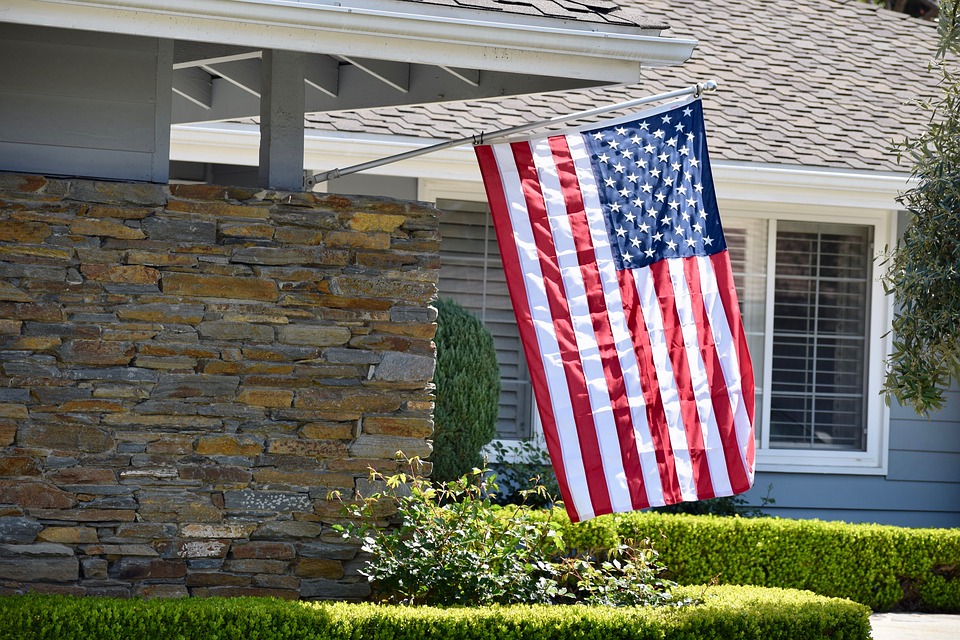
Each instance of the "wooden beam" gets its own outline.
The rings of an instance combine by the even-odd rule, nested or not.
[[[197,67],[173,69],[173,92],[206,110],[210,110],[212,106],[213,83],[211,75],[204,70]]]
[[[470,69],[441,66],[440,68],[470,85],[476,87],[480,87],[480,71],[477,69]]]
[[[322,92],[331,97],[337,97],[339,89],[339,62],[330,56],[320,55],[308,55],[306,59],[304,79],[307,85]]]
[[[244,47],[224,44],[204,43],[179,40],[174,43],[174,62],[173,67],[176,69],[220,62],[226,62],[249,58],[260,58],[260,49],[253,47]]]
[[[261,60],[253,58],[245,59],[208,65],[203,65],[203,69],[220,76],[244,90],[257,97],[261,97]]]
[[[403,62],[353,57],[343,57],[344,60],[362,70],[386,84],[403,93],[409,92],[411,64]]]

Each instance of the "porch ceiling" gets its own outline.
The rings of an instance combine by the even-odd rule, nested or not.
[[[262,51],[271,49],[306,52],[304,112],[317,112],[505,96],[640,81],[642,66],[677,66],[690,56],[696,41],[660,37],[663,26],[623,12],[608,0],[540,0],[531,3],[476,0],[466,3],[455,0],[134,0],[7,0],[0,9],[0,21],[174,39],[173,123],[216,121],[259,116]],[[536,6],[553,14],[536,16]]]

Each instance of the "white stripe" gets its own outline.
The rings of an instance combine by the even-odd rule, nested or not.
[[[544,366],[550,396],[549,400],[556,418],[561,450],[561,463],[564,469],[574,510],[582,520],[590,519],[594,515],[588,489],[583,461],[575,428],[571,430],[565,417],[574,415],[571,400],[563,369],[562,360],[540,266],[539,255],[533,234],[519,175],[510,145],[492,145],[491,149],[496,159],[510,212],[510,218],[524,280],[524,285],[538,343],[538,347]]]
[[[732,333],[719,292],[718,285],[711,259],[704,257],[697,258],[702,277],[701,287],[725,381],[734,418],[738,452],[751,485],[754,477],[754,469],[747,459],[748,442],[754,438],[740,380],[742,375]]]
[[[626,390],[646,494],[651,506],[659,506],[665,504],[654,445],[648,424],[639,368],[630,331],[625,316],[615,264],[595,176],[582,135],[566,135],[567,141],[576,170],[594,247],[610,323]]]
[[[613,511],[620,512],[633,510],[620,449],[616,423],[602,360],[593,325],[575,242],[552,151],[547,140],[533,142],[533,155],[545,201],[572,324],[583,371],[600,452],[602,465]]]
[[[649,267],[632,270],[648,332],[654,362],[671,445],[673,449],[677,479],[683,500],[688,501],[698,500],[697,496],[692,464],[681,414],[681,403],[674,376],[659,303],[652,275]]]
[[[693,302],[686,279],[683,258],[667,259],[686,353],[686,358],[700,422],[702,436],[713,489],[716,496],[730,496],[732,492],[724,455],[723,444],[713,405],[710,383],[700,349],[698,330],[692,306]]]

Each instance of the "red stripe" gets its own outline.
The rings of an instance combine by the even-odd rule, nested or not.
[[[676,294],[673,287],[667,260],[661,260],[650,265],[650,269],[662,315],[664,330],[680,404],[680,411],[692,464],[698,501],[715,496],[709,471],[709,467],[702,436],[702,430],[687,359],[681,325],[676,304]]]
[[[527,362],[548,451],[558,482],[560,493],[572,521],[579,521],[568,485],[556,420],[550,398],[546,375],[534,328],[518,251],[514,240],[508,205],[496,160],[492,148],[488,146],[475,147],[490,207],[507,282]]]
[[[627,392],[612,330],[598,264],[574,163],[565,136],[553,136],[548,138],[556,167],[576,249],[590,314],[613,412],[622,463],[625,474],[633,510],[646,508],[650,506],[644,485],[642,472]]]
[[[728,251],[724,250],[710,257],[717,281],[719,294],[726,314],[728,324],[737,354],[743,399],[751,427],[755,424],[754,420],[755,408],[755,388],[754,373],[746,339]],[[755,442],[751,436],[746,443],[739,443],[746,446],[746,457],[748,468],[752,471],[755,457]]]
[[[570,395],[574,421],[584,463],[587,485],[595,515],[613,512],[603,467],[599,444],[592,417],[592,412],[578,347],[547,214],[541,186],[529,143],[510,144],[519,173],[535,242],[537,246],[542,275]]]
[[[671,442],[658,379],[657,369],[653,359],[652,350],[646,325],[633,276],[631,270],[621,270],[617,272],[620,292],[627,323],[633,342],[635,354],[638,363],[648,423],[654,447],[665,503],[674,504],[683,500],[679,484]]]
[[[733,493],[738,494],[748,490],[750,485],[740,456],[734,422],[734,416],[718,351],[714,339],[710,321],[703,298],[701,283],[701,276],[696,258],[683,259],[685,277],[689,293],[691,306],[697,329],[698,342],[710,390],[711,399],[720,434],[727,471]]]

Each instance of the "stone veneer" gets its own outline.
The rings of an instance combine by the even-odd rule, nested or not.
[[[195,185],[126,184],[0,174],[0,592],[46,591],[120,596],[267,595],[291,598],[363,598],[370,592],[355,547],[346,545],[329,525],[339,518],[339,505],[326,499],[332,490],[348,496],[367,483],[368,468],[393,469],[395,452],[427,457],[432,426],[435,311],[427,305],[437,290],[439,238],[436,209],[394,200]]]

